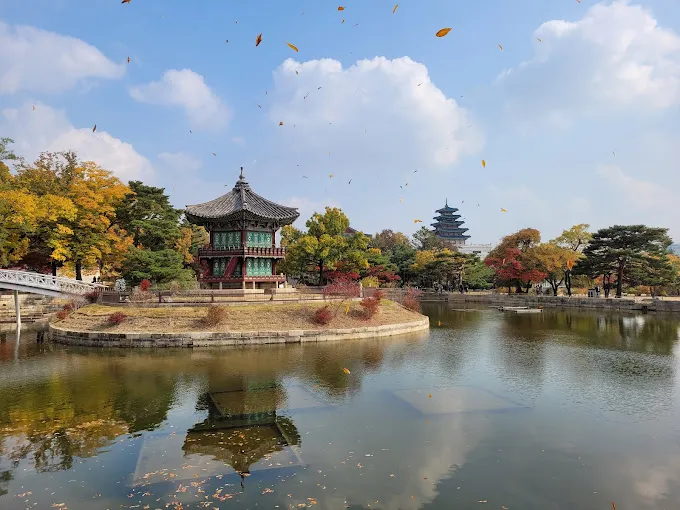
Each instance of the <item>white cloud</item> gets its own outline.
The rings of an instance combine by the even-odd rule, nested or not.
[[[651,13],[641,5],[631,5],[628,0],[616,0],[593,5],[579,21],[552,20],[542,24],[534,33],[534,58],[502,74],[499,80],[509,94],[510,103],[519,110],[527,110],[564,121],[564,117],[572,117],[574,113],[589,113],[630,109],[663,109],[680,103],[680,36],[672,30],[660,27]]]
[[[126,71],[124,65],[114,63],[93,46],[79,39],[28,26],[12,26],[0,21],[0,94],[10,94],[22,90],[47,93],[55,93],[67,90],[88,79],[120,79]]]
[[[269,94],[272,105],[268,117],[279,133],[282,148],[298,162],[304,159],[318,168],[332,166],[356,170],[390,170],[421,168],[444,168],[456,163],[462,156],[480,150],[483,143],[482,137],[468,117],[468,113],[432,83],[425,66],[406,57],[389,60],[383,57],[376,57],[370,60],[362,60],[344,70],[340,62],[330,59],[313,60],[302,63],[289,59],[274,71],[275,90]]]
[[[240,136],[236,136],[231,138],[232,143],[243,146],[246,142],[245,138]]]
[[[158,155],[158,159],[173,170],[184,173],[193,173],[197,172],[202,168],[203,164],[201,159],[186,153],[181,152],[173,153],[164,152],[159,154]]]
[[[42,151],[52,151],[73,150],[77,152],[81,160],[91,160],[113,173],[124,181],[135,179],[148,180],[155,171],[150,161],[135,151],[132,145],[112,136],[105,131],[99,130],[93,133],[91,128],[76,128],[69,121],[64,111],[56,109],[41,103],[36,103],[34,111],[31,104],[27,103],[17,109],[9,108],[2,110],[0,117],[0,132],[10,134],[16,143],[14,150],[25,157],[30,161]]]
[[[224,126],[228,123],[231,113],[206,83],[204,77],[189,69],[182,70],[169,70],[164,73],[161,80],[136,87],[130,88],[130,95],[137,101],[158,105],[176,106],[182,108],[187,116],[193,129],[216,129]]]

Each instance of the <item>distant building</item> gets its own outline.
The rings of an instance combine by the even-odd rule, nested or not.
[[[676,255],[680,256],[680,243],[675,243],[677,244],[673,244],[670,246],[670,250]]]
[[[430,225],[434,227],[434,232],[437,237],[453,245],[457,246],[464,245],[466,241],[470,236],[464,233],[469,229],[460,227],[465,223],[459,219],[461,215],[455,214],[458,210],[457,208],[449,207],[446,200],[445,207],[437,210],[438,216],[434,217],[435,222]]]
[[[467,244],[467,240],[471,237],[465,233],[469,230],[461,226],[465,223],[459,219],[458,209],[448,206],[448,201],[445,201],[445,207],[435,211],[439,214],[434,218],[435,223],[431,224],[434,228],[434,232],[436,236],[456,248],[460,253],[477,255],[483,261],[494,246],[491,244]]]

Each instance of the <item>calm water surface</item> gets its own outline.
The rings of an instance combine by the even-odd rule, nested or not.
[[[31,332],[25,332],[17,349],[11,332],[0,346],[0,509],[48,508],[91,509],[221,508],[438,509],[610,509],[613,500],[619,509],[680,508],[680,428],[678,318],[644,315],[616,315],[568,311],[514,316],[489,309],[455,311],[442,304],[426,306],[433,327],[429,334],[321,345],[266,346],[235,350],[91,350],[36,344]]]

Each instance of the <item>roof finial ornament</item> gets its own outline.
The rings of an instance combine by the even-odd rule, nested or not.
[[[242,180],[244,179],[243,170],[243,166],[241,166],[240,169],[240,175],[239,179]]]
[[[445,202],[445,207],[448,207],[448,200],[446,197]]]

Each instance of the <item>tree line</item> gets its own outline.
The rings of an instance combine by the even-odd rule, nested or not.
[[[613,290],[618,297],[625,291],[665,294],[680,294],[680,259],[669,251],[671,241],[666,229],[641,225],[608,227],[591,233],[587,224],[575,225],[548,242],[542,242],[539,230],[526,228],[504,237],[485,259],[461,253],[425,226],[410,236],[387,229],[370,236],[350,229],[350,219],[338,208],[326,207],[324,213],[314,213],[307,221],[305,230],[290,226],[282,228],[281,243],[288,251],[280,269],[299,283],[321,286],[336,280],[361,280],[365,287],[408,286],[454,290],[501,289],[522,294],[546,286],[556,296],[560,288],[570,296],[573,290],[601,286],[606,296]],[[164,189],[133,180],[126,184],[94,162],[82,162],[74,152],[43,153],[31,164],[12,152],[9,138],[0,139],[0,267],[17,267],[55,275],[60,267],[82,280],[84,268],[97,269],[108,282],[121,275],[133,286],[146,279],[157,285],[194,285],[201,270],[196,259],[197,249],[209,241],[206,230],[186,222],[182,210],[173,208]],[[3,161],[13,164],[13,171]]]
[[[139,181],[122,182],[109,171],[92,162],[82,162],[72,150],[54,153],[44,152],[31,164],[10,150],[11,139],[3,137],[0,141],[0,232],[0,267],[16,267],[56,275],[59,268],[65,268],[79,280],[83,279],[83,269],[97,269],[104,278],[110,280],[121,275],[130,283],[137,284],[145,279],[161,284],[175,282],[181,285],[195,282],[197,271],[195,256],[198,246],[207,242],[207,234],[203,228],[191,225],[184,219],[182,211],[172,207],[164,189],[146,185]],[[13,172],[2,161],[13,162]]]

